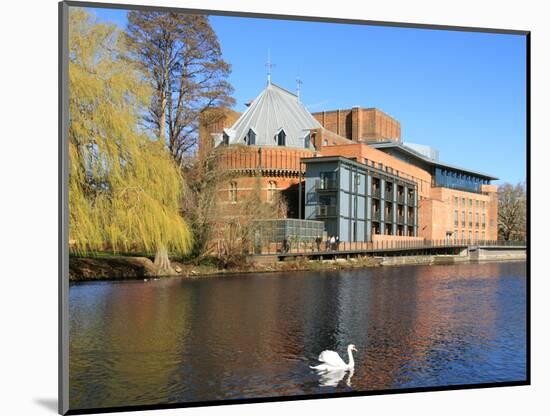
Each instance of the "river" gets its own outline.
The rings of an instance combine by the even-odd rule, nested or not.
[[[75,409],[325,393],[511,381],[526,379],[526,262],[508,262],[433,266],[387,267],[333,271],[250,274],[192,279],[164,279],[148,281],[121,281],[72,283],[69,290],[70,330],[70,408]],[[337,350],[347,361],[346,346],[350,343],[357,345],[355,372],[322,377],[309,368],[323,349]]]

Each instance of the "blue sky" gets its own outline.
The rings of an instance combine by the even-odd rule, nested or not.
[[[244,103],[256,97],[266,84],[266,64],[268,48],[273,62],[272,81],[295,92],[297,76],[302,80],[301,99],[311,112],[348,108],[355,105],[378,108],[400,121],[403,141],[426,144],[439,149],[441,161],[488,173],[499,177],[501,182],[517,182],[526,180],[526,73],[525,64],[526,48],[525,37],[517,35],[475,33],[373,26],[212,16],[210,21],[219,38],[225,60],[233,66],[230,81],[235,89],[236,111],[245,111]],[[110,21],[122,27],[126,25],[126,12],[121,10],[93,9],[100,21]]]

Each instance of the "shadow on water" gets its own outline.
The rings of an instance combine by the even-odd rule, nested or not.
[[[247,275],[192,280],[162,279],[158,281],[73,283],[70,288],[70,408],[187,402],[226,399],[373,390],[524,380],[526,367],[525,262],[363,269],[323,272],[300,272]],[[346,345],[353,342],[358,349],[353,380],[345,374],[330,375],[323,378],[309,368],[323,349],[336,350],[347,362]]]

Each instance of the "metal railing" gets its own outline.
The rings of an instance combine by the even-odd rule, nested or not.
[[[318,205],[317,207],[316,205],[315,213],[316,217],[333,217],[337,215],[337,206],[331,205]]]
[[[379,210],[377,211],[373,211],[372,214],[372,220],[376,221],[380,221],[381,215],[381,211]]]
[[[372,192],[372,197],[380,199],[380,189],[373,189]]]
[[[323,179],[321,180],[317,180],[315,183],[315,189],[318,191],[336,191],[338,188],[338,183],[336,179]]]
[[[259,255],[322,255],[328,253],[357,253],[374,254],[387,251],[410,251],[439,248],[466,248],[474,246],[482,248],[485,247],[494,248],[505,247],[526,248],[526,241],[520,241],[486,240],[464,239],[444,239],[442,240],[387,240],[372,242],[343,242],[317,241],[313,240],[309,241],[285,242],[270,243],[250,252]]]

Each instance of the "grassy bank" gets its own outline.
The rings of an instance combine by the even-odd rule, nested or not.
[[[378,266],[380,262],[373,258],[364,256],[347,260],[342,259],[334,260],[309,260],[305,258],[300,258],[293,260],[268,263],[258,263],[244,259],[240,262],[236,262],[226,265],[221,265],[214,259],[206,259],[200,262],[183,262],[172,259],[172,266],[177,274],[164,277],[184,277],[189,278],[240,273],[255,273],[295,271],[335,270]],[[109,256],[79,257],[71,257],[69,271],[70,281],[116,280],[135,279],[158,277],[155,272],[155,268],[151,258],[134,256]]]

